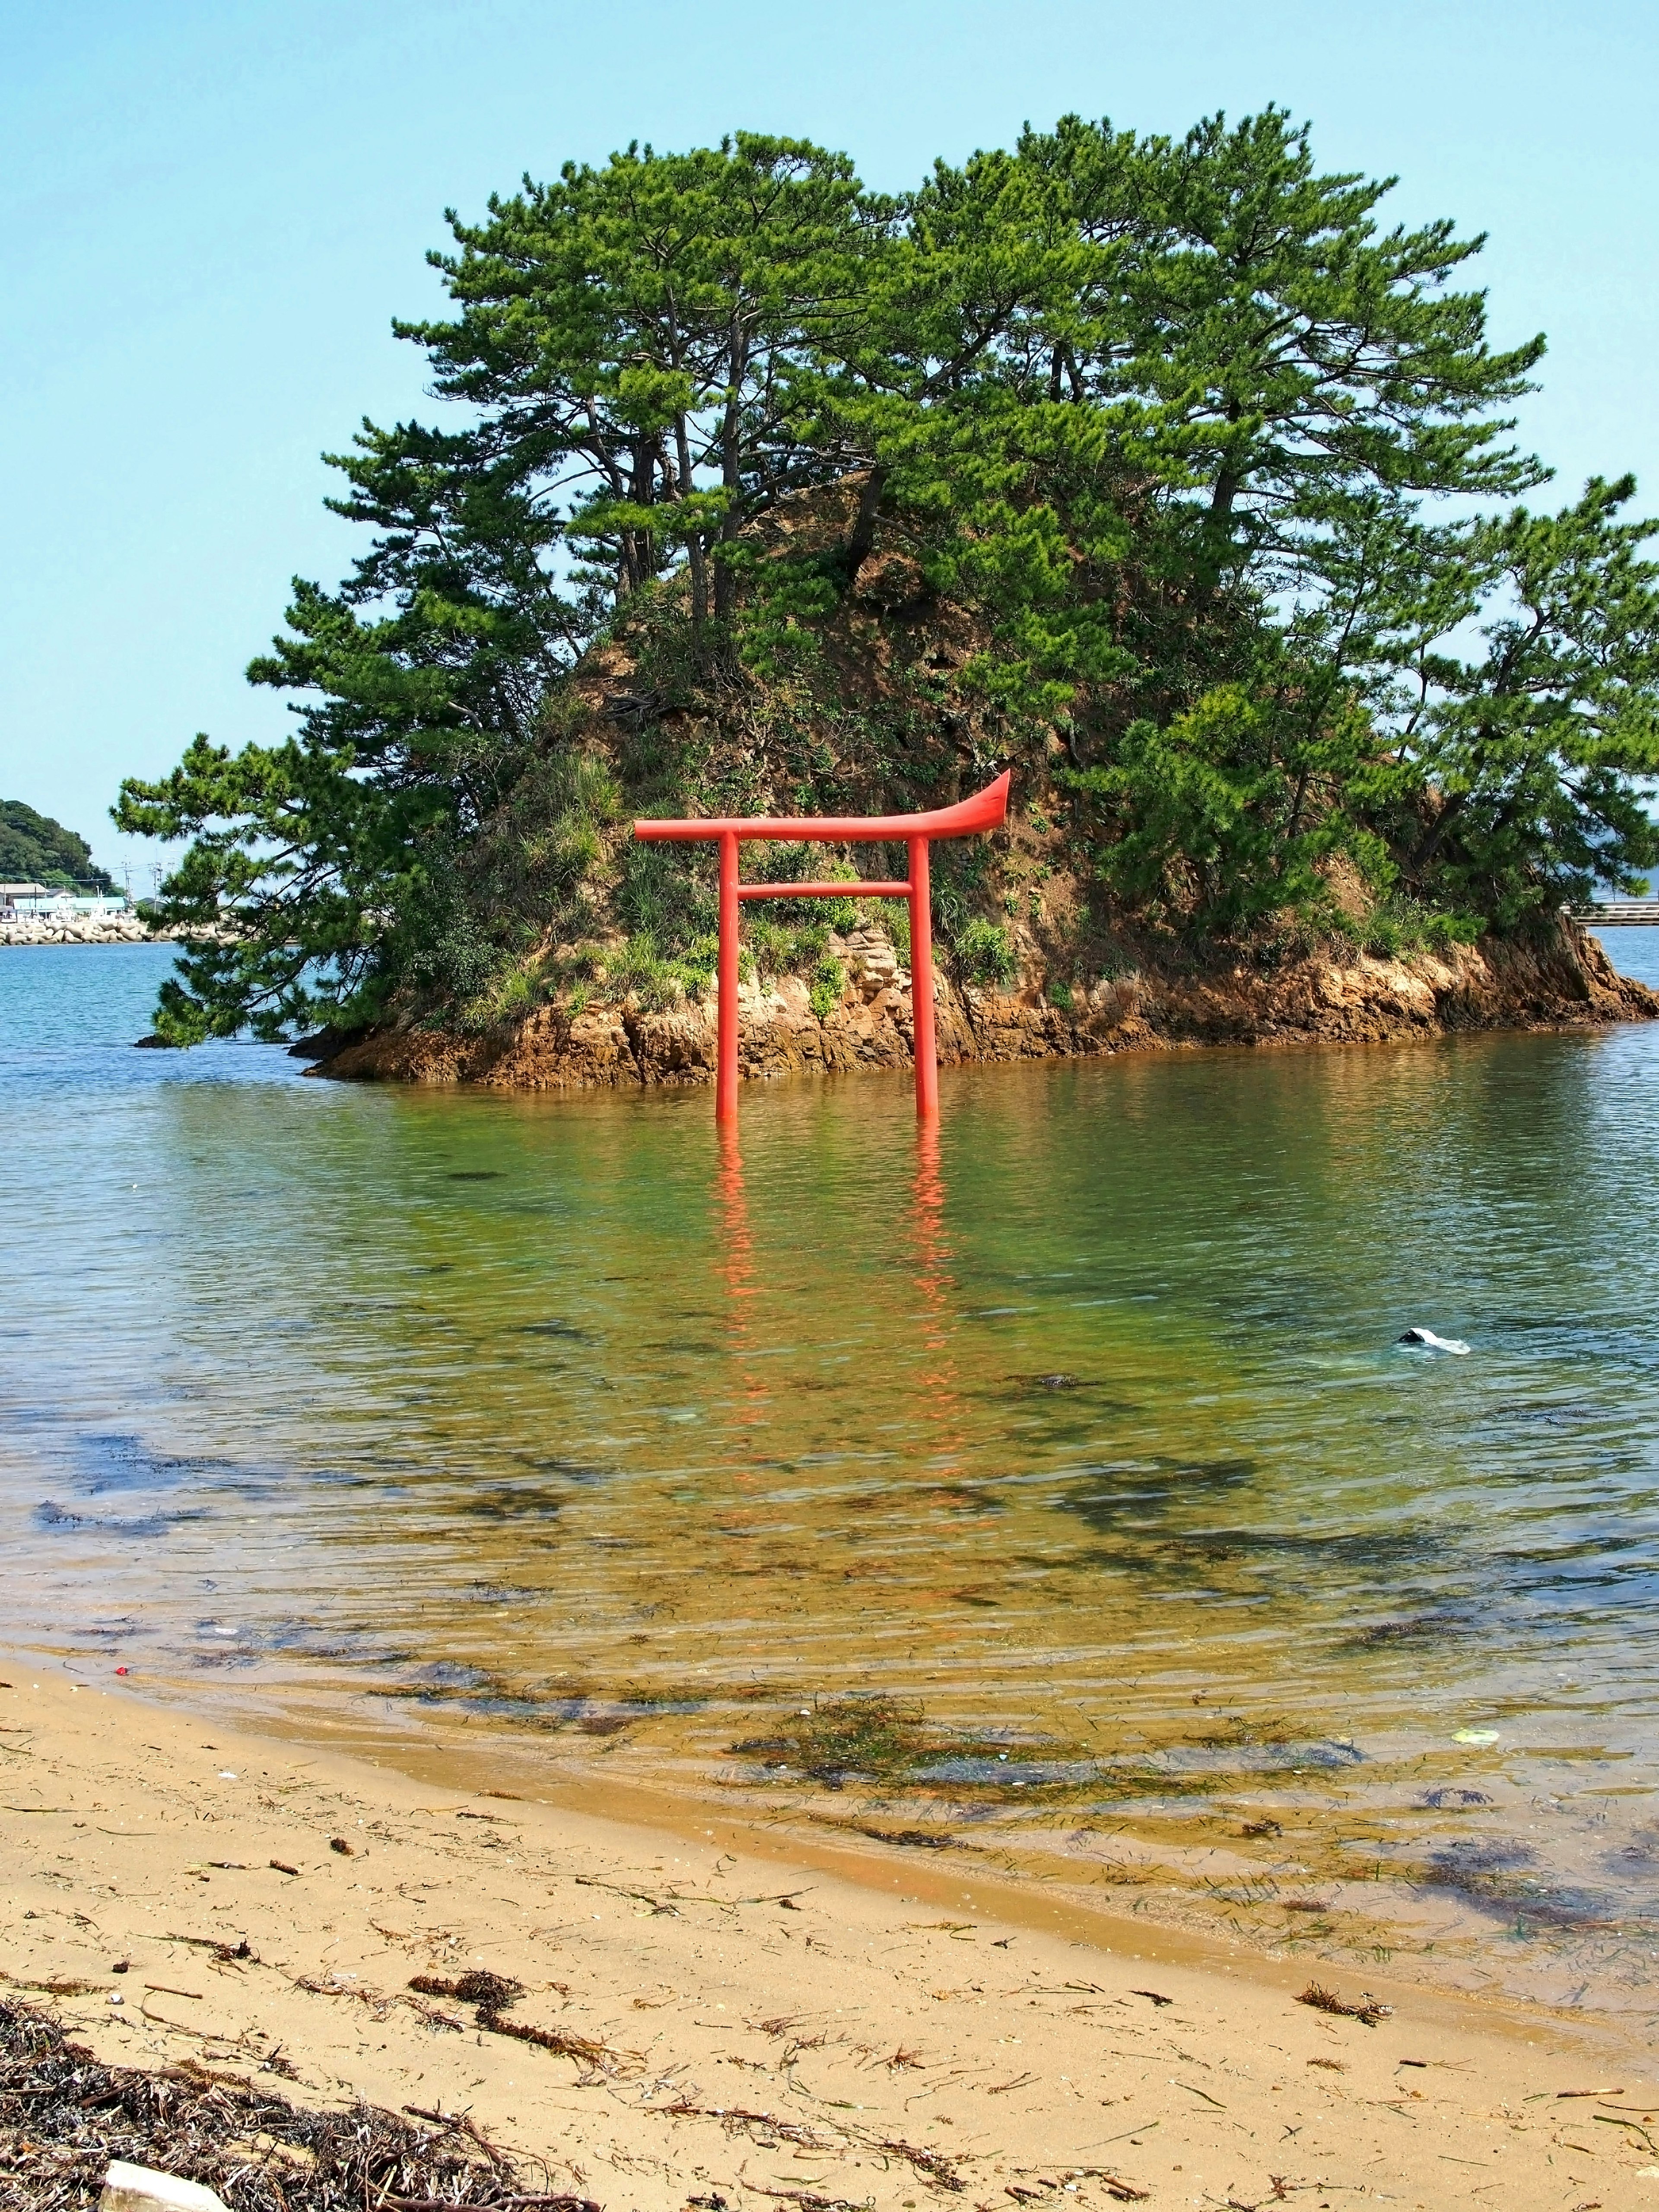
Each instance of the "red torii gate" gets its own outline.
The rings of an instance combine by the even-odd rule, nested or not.
[[[716,1120],[722,1123],[735,1121],[738,1109],[738,992],[739,902],[761,898],[858,897],[908,898],[910,913],[912,996],[917,1112],[923,1122],[938,1117],[938,1093],[931,945],[929,841],[959,837],[994,830],[1006,818],[1011,771],[1005,774],[964,802],[931,811],[878,817],[762,817],[635,821],[632,832],[638,840],[662,842],[718,841],[720,858]],[[743,884],[738,881],[738,845],[749,841],[840,842],[904,842],[908,848],[909,874],[905,881],[878,881]]]

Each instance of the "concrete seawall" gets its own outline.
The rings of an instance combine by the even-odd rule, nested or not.
[[[10,945],[139,944],[158,941],[145,923],[137,914],[120,912],[94,914],[68,910],[0,917],[0,947]]]

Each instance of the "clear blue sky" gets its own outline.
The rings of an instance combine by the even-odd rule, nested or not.
[[[350,528],[323,512],[323,449],[339,449],[365,412],[386,419],[421,409],[418,357],[391,337],[388,319],[438,304],[423,250],[443,240],[442,210],[637,137],[676,149],[742,126],[805,135],[850,150],[872,184],[900,187],[939,153],[954,160],[1072,109],[1142,130],[1179,131],[1217,107],[1237,115],[1273,100],[1312,120],[1322,166],[1400,175],[1399,213],[1491,232],[1484,267],[1499,343],[1547,330],[1552,349],[1523,428],[1570,491],[1586,472],[1634,467],[1658,508],[1659,211],[1659,16],[1631,0],[1398,0],[1398,4],[1041,0],[842,0],[816,6],[646,0],[0,0],[0,179],[6,234],[0,414],[6,588],[0,594],[0,796],[21,798],[82,830],[106,865],[148,862],[106,820],[120,775],[162,771],[197,728],[235,744],[283,728],[282,700],[246,689],[240,671],[277,627],[295,572],[334,581],[349,559]]]

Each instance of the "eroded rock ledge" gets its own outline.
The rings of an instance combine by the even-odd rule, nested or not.
[[[1036,988],[1002,991],[939,981],[937,1028],[941,1060],[951,1063],[1090,1055],[1191,1045],[1385,1042],[1473,1029],[1581,1027],[1659,1018],[1659,994],[1618,974],[1599,942],[1567,919],[1541,944],[1492,943],[1398,958],[1311,957],[1268,975],[1243,967],[1195,975],[1145,972],[1097,982],[1063,1009]],[[712,1000],[665,1012],[594,1002],[573,1013],[546,1006],[511,1027],[471,1035],[412,1026],[376,1031],[319,1060],[314,1072],[338,1078],[550,1089],[696,1084],[712,1081],[716,1019]],[[740,988],[741,1068],[745,1078],[902,1067],[911,1060],[910,978],[873,944],[866,956],[855,942],[842,947],[850,981],[840,1003],[822,1020],[811,1007],[806,985],[793,978]]]

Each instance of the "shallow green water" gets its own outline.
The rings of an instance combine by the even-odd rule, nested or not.
[[[1659,2012],[1653,1613],[1659,1531],[1659,1035],[1474,1038],[1400,1049],[1183,1055],[945,1073],[938,1150],[920,1150],[902,1079],[748,1090],[738,1155],[721,1156],[704,1093],[561,1100],[331,1085],[257,1048],[133,1054],[158,955],[0,951],[1,1512],[9,1633],[167,1687],[405,1740],[429,1730],[549,1782],[610,1778],[726,1795],[794,1821],[923,1832],[1108,1905],[1240,1930],[1269,1946],[1357,1951],[1583,2004]],[[1413,1322],[1470,1343],[1468,1358],[1425,1357],[1394,1341]],[[896,1700],[852,1741],[849,1693]]]

